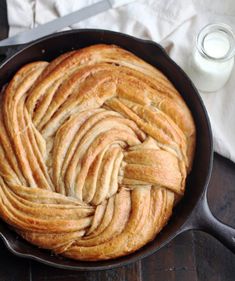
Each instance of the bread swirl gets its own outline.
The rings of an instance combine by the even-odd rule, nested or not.
[[[95,45],[83,49],[67,53],[49,63],[44,61],[29,63],[21,68],[2,92],[0,108],[0,216],[24,238],[35,245],[73,259],[84,260],[102,260],[115,258],[132,253],[156,237],[170,218],[174,204],[184,195],[185,181],[192,165],[195,143],[195,126],[190,112],[180,95],[171,83],[160,71],[124,49],[111,45]]]

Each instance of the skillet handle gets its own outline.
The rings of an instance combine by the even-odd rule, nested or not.
[[[0,65],[7,59],[12,55],[14,54],[14,53],[13,49],[9,46],[9,47],[7,46],[5,47],[0,47]]]
[[[18,51],[20,50],[28,44],[22,44],[20,45],[4,46],[5,47],[0,46],[0,68],[2,64],[8,59],[12,56]]]
[[[207,196],[206,192],[205,192],[202,199],[201,200],[198,205],[191,221],[190,225],[188,229],[197,229],[206,232],[211,235],[217,239],[221,242],[229,249],[235,254],[235,229],[228,225],[223,223],[219,220],[212,214],[208,204]]]

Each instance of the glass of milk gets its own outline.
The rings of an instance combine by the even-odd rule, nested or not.
[[[205,92],[213,92],[218,90],[222,88],[228,80],[230,76],[234,64],[235,44],[235,37],[233,32],[231,28],[225,24],[221,23],[219,24],[211,24],[204,27],[199,33],[197,37],[196,46],[193,51],[190,61],[190,66],[188,72],[189,77],[190,77],[198,89]]]

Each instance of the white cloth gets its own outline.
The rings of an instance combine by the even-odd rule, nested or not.
[[[73,25],[71,28],[97,28],[114,30],[130,34],[141,38],[150,39],[154,41],[159,42],[168,47],[169,55],[184,69],[186,69],[188,59],[195,42],[196,35],[202,27],[209,23],[222,22],[229,24],[235,31],[235,9],[234,0],[214,0],[212,5],[210,0],[138,0],[128,4],[108,11]],[[235,162],[235,85],[235,72],[234,69],[231,78],[224,88],[217,92],[213,93],[200,93],[205,104],[210,117],[214,138],[215,151]],[[27,28],[31,28],[35,26],[72,12],[85,6],[98,1],[97,0],[8,0],[8,17],[10,29],[10,36]]]

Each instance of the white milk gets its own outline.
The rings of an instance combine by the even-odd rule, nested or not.
[[[199,34],[197,42],[197,46],[194,50],[190,60],[190,67],[188,71],[188,74],[198,89],[206,92],[210,92],[215,91],[223,87],[228,80],[230,76],[234,64],[233,49],[233,42],[226,32],[217,28],[214,28],[219,25],[211,25],[206,27]],[[210,27],[212,26],[214,27],[211,30]]]

